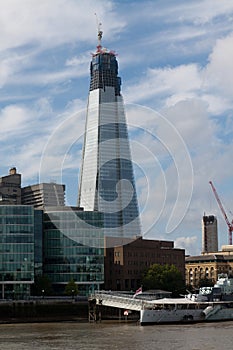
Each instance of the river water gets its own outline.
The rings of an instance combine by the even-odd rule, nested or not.
[[[232,322],[212,323],[207,323],[190,325],[155,325],[142,327],[133,323],[107,323],[95,324],[67,322],[59,323],[4,324],[0,324],[0,350],[75,350],[116,350],[120,349],[135,350],[152,350],[156,349],[161,350],[165,349],[168,350],[216,350],[214,349],[232,350],[233,346],[233,320]]]

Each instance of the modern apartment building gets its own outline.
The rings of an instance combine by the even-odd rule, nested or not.
[[[118,74],[118,64],[115,53],[101,47],[102,32],[98,32],[99,44],[95,53],[93,54],[90,69],[91,78],[87,109],[85,135],[83,150],[83,155],[80,180],[78,206],[90,211],[98,211],[104,213],[104,228],[106,236],[128,237],[139,236],[141,233],[137,198],[129,143],[127,127],[123,101],[121,93],[121,80]]]

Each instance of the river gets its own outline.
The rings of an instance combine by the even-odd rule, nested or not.
[[[135,350],[152,350],[156,349],[161,350],[165,349],[174,350],[213,350],[217,349],[232,350],[233,321],[231,322],[208,323],[189,325],[155,325],[142,327],[133,323],[107,323],[95,324],[67,322],[59,323],[35,323],[13,324],[0,324],[0,350],[6,350],[84,350],[116,350],[120,349]]]

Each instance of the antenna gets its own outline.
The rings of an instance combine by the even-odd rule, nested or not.
[[[102,47],[101,42],[103,34],[103,31],[101,29],[102,24],[103,23],[99,22],[97,14],[95,13],[97,25],[98,35],[98,44],[97,49],[100,49]]]

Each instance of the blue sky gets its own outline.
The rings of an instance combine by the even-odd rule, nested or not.
[[[1,40],[0,45],[0,134],[1,140],[0,163],[0,175],[6,175],[10,167],[15,166],[23,176],[23,185],[52,180],[67,184],[67,204],[75,205],[76,201],[86,107],[89,85],[89,61],[97,43],[96,12],[102,24],[103,36],[103,46],[116,51],[119,64],[119,74],[122,79],[122,92],[125,101],[143,229],[143,236],[147,238],[174,240],[177,247],[185,247],[188,253],[197,254],[201,251],[201,218],[204,213],[217,215],[219,224],[219,246],[228,242],[227,229],[208,182],[213,181],[231,220],[233,209],[233,164],[232,160],[233,126],[233,3],[228,0],[153,1],[55,0],[9,0],[1,4],[0,21]]]

